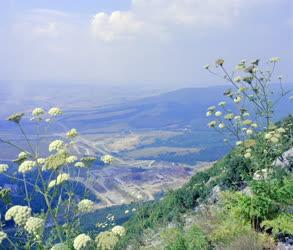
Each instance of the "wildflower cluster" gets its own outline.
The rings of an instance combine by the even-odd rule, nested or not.
[[[215,64],[215,69],[220,69],[220,73],[212,71],[211,66],[205,68],[210,72],[224,79],[230,83],[232,87],[228,89],[224,92],[224,96],[229,100],[222,101],[216,106],[209,107],[206,114],[207,117],[213,117],[214,119],[208,123],[208,126],[229,137],[236,138],[236,145],[244,147],[243,148],[243,156],[249,160],[252,156],[252,148],[243,146],[246,141],[252,140],[256,137],[258,130],[264,128],[267,132],[264,138],[269,142],[275,144],[279,142],[283,129],[282,127],[275,131],[270,131],[272,126],[272,116],[276,106],[280,99],[287,95],[291,91],[285,91],[283,87],[282,77],[278,77],[280,85],[280,90],[279,97],[270,84],[276,64],[281,60],[277,57],[273,57],[268,61],[269,69],[262,70],[260,66],[260,60],[256,59],[248,63],[246,60],[242,60],[230,74],[225,68],[223,59],[218,59]],[[254,112],[249,112],[250,108]]]
[[[74,241],[73,245],[75,250],[80,250],[89,248],[90,244],[91,244],[92,240],[89,235],[83,234],[81,234],[77,236],[74,240]]]
[[[21,164],[18,169],[18,172],[23,173],[23,174],[32,170],[33,168],[34,166],[35,168],[36,163],[35,161],[27,160],[22,163]]]
[[[19,186],[23,184],[26,206],[16,205],[11,207],[5,212],[5,221],[13,220],[15,224],[15,233],[23,236],[15,244],[4,231],[0,231],[0,245],[5,238],[11,246],[16,249],[24,249],[31,247],[38,249],[49,249],[53,250],[74,249],[78,250],[85,249],[95,249],[93,240],[87,234],[80,234],[76,236],[80,229],[80,219],[83,214],[95,211],[95,202],[88,199],[89,190],[85,187],[83,195],[77,192],[77,186],[74,182],[81,182],[86,181],[89,176],[88,173],[89,168],[96,162],[96,157],[90,156],[80,156],[77,147],[78,142],[73,140],[79,135],[77,129],[73,128],[63,135],[48,143],[48,151],[42,155],[39,148],[40,142],[47,141],[49,137],[47,135],[43,138],[40,130],[43,129],[45,134],[52,121],[63,113],[61,109],[56,107],[51,108],[47,113],[45,109],[38,107],[31,112],[32,118],[29,120],[36,121],[38,135],[31,139],[26,135],[21,122],[24,117],[25,113],[17,113],[10,116],[7,120],[17,124],[27,143],[27,150],[11,142],[7,142],[8,145],[14,147],[20,151],[17,157],[13,162],[18,165],[18,170],[12,174],[13,168],[9,168],[8,164],[0,164],[0,173],[18,182]],[[40,214],[35,213],[32,209],[32,202],[39,202],[39,198],[45,205]],[[101,158],[106,164],[110,164],[113,160],[113,156],[106,155]],[[114,216],[107,217],[108,225],[112,227],[115,225]],[[10,190],[0,188],[2,198],[6,194],[10,194]],[[114,230],[117,235],[123,235],[123,229],[118,227]],[[50,235],[48,240],[45,236]],[[5,139],[0,141],[6,143]],[[78,152],[77,156],[73,152]],[[38,201],[34,200],[37,196]],[[38,141],[34,140],[38,137]]]
[[[102,250],[113,249],[115,247],[119,240],[119,237],[112,232],[110,231],[103,231],[105,232],[101,232],[95,239],[95,243],[96,242],[98,248]]]
[[[29,217],[24,227],[25,230],[32,235],[38,239],[42,238],[41,237],[44,226],[44,220],[40,218],[36,217]]]
[[[16,225],[23,226],[25,225],[28,220],[31,216],[31,212],[32,212],[31,208],[27,206],[23,206],[18,205],[14,206],[9,209],[8,210],[5,215],[5,220],[11,220],[13,219]]]
[[[65,173],[62,173],[58,175],[56,179],[57,180],[52,180],[48,185],[48,187],[49,189],[53,187],[61,184],[66,181],[68,181],[70,177],[69,175]]]
[[[94,205],[95,205],[93,201],[86,199],[81,200],[78,204],[78,211],[81,213],[89,213],[94,211],[95,209]]]

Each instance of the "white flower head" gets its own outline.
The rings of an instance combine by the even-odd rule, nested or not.
[[[26,206],[23,206],[17,205],[8,209],[5,215],[5,220],[7,221],[13,219],[16,225],[23,226],[26,224],[27,220],[31,217],[31,213],[32,211],[30,207]]]
[[[75,250],[80,250],[87,249],[90,245],[92,241],[92,240],[89,235],[83,234],[78,235],[74,240],[73,245],[73,246]]]
[[[77,157],[73,155],[70,155],[72,156],[68,156],[66,159],[66,162],[69,164],[71,164],[77,161]]]
[[[61,113],[63,113],[61,109],[57,107],[52,107],[54,108],[51,108],[48,112],[49,115],[54,116],[58,116],[63,114]]]
[[[36,108],[32,111],[32,115],[35,117],[40,117],[40,116],[45,114],[45,110],[42,108]]]
[[[54,141],[50,143],[49,147],[49,151],[51,152],[54,151],[58,151],[64,148],[65,147],[65,143],[61,140],[54,140]]]
[[[116,235],[120,237],[124,236],[126,232],[125,228],[122,226],[118,226],[120,225],[113,227],[111,231]]]
[[[84,168],[87,166],[82,162],[77,162],[73,165],[76,167],[80,168]]]
[[[234,101],[236,104],[240,103],[242,99],[241,96],[237,96],[234,100]]]
[[[247,135],[252,135],[253,134],[253,130],[251,129],[247,129],[246,132]]]
[[[224,101],[222,101],[218,103],[218,105],[223,107],[226,106],[227,103]]]
[[[234,82],[238,82],[237,83],[241,82],[242,78],[239,76],[238,76],[234,78]]]
[[[244,158],[249,159],[250,159],[252,155],[250,154],[252,153],[248,152],[244,154]]]
[[[72,138],[76,137],[78,134],[77,130],[74,128],[70,130],[67,132],[67,137]]]
[[[95,206],[94,208],[95,203],[92,201],[88,199],[85,199],[81,200],[78,204],[78,211],[82,213],[89,213],[95,211]]]
[[[3,173],[7,171],[9,167],[8,164],[0,164],[0,173]]]
[[[224,123],[220,123],[219,126],[220,129],[224,129],[225,128],[225,124]]]
[[[234,114],[232,113],[230,113],[226,115],[225,114],[224,119],[228,120],[232,120],[234,118]]]
[[[64,182],[69,180],[70,178],[70,176],[69,175],[65,173],[62,173],[58,175],[56,179],[57,180],[54,180],[50,181],[48,185],[48,189],[50,189],[54,187],[55,186],[62,184]]]
[[[3,240],[5,240],[7,238],[7,234],[5,232],[1,231],[0,232],[0,246],[2,244]]]
[[[45,223],[43,219],[36,217],[29,217],[24,227],[25,230],[29,233],[36,237],[38,239],[40,239]]]
[[[276,63],[280,61],[280,58],[278,57],[272,57],[272,59],[271,57],[269,61],[272,63]]]
[[[113,162],[114,158],[110,155],[105,155],[101,157],[101,161],[105,163],[105,164],[109,164]]]
[[[206,114],[207,117],[211,116],[213,113],[212,111],[208,111]]]
[[[217,122],[215,121],[210,121],[212,122],[208,123],[208,125],[210,128],[214,128],[216,126]]]
[[[37,164],[41,165],[45,164],[46,160],[45,158],[39,158],[36,160]]]
[[[222,112],[221,111],[217,111],[215,114],[216,117],[218,117],[222,115]]]
[[[23,173],[23,174],[27,172],[31,171],[36,164],[36,162],[34,161],[27,160],[23,162],[22,162],[18,169],[18,172]]]

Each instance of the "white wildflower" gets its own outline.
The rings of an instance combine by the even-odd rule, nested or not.
[[[239,93],[243,93],[246,89],[245,87],[241,86],[238,90]]]
[[[120,225],[113,227],[111,231],[116,235],[120,237],[124,236],[126,232],[125,228],[122,226],[118,226]]]
[[[71,129],[71,130],[67,132],[67,137],[72,138],[76,137],[78,134],[77,130],[75,128]]]
[[[16,224],[20,226],[24,226],[29,218],[31,217],[31,213],[32,211],[30,207],[26,206],[24,206],[16,205],[7,210],[6,214],[5,215],[5,220],[8,220],[6,221],[13,219]]]
[[[221,111],[217,111],[215,114],[216,117],[218,117],[222,115],[222,112]]]
[[[234,118],[234,114],[232,113],[230,113],[226,115],[225,114],[224,119],[228,120],[232,120]]]
[[[210,106],[209,108],[208,106],[208,111],[214,111],[216,108],[216,106]]]
[[[279,142],[279,139],[277,137],[273,136],[270,140],[271,142],[275,144]]]
[[[65,181],[69,180],[70,176],[69,175],[65,173],[62,173],[58,175],[56,179],[57,183],[57,185],[58,185],[64,182]]]
[[[49,150],[50,152],[54,151],[58,151],[64,148],[65,145],[63,141],[61,140],[56,140],[52,142],[51,142],[49,146]]]
[[[281,127],[277,129],[277,132],[280,133],[285,133],[287,131],[283,128]]]
[[[242,79],[240,76],[238,76],[234,78],[234,82],[235,82],[239,83]]]
[[[272,59],[271,57],[269,61],[272,63],[276,63],[280,61],[280,58],[278,57],[272,57]]]
[[[48,187],[49,189],[55,186],[59,185],[68,180],[69,180],[70,176],[69,175],[65,173],[62,173],[58,175],[56,179],[57,180],[53,180],[49,182]]]
[[[98,249],[104,250],[113,249],[118,242],[119,241],[119,237],[117,236],[112,232],[109,231],[105,231],[100,233],[99,234],[95,239],[95,241],[97,245]]]
[[[105,163],[105,164],[109,164],[113,162],[114,158],[110,155],[105,155],[101,157],[101,161]]]
[[[237,96],[234,100],[234,101],[236,104],[240,103],[242,99],[241,96]]]
[[[219,126],[220,129],[224,129],[225,128],[225,124],[224,123],[220,123]]]
[[[244,120],[242,123],[242,124],[248,126],[246,125],[250,125],[254,122],[252,120],[246,119],[248,120]]]
[[[39,158],[36,160],[37,164],[41,165],[45,164],[46,159],[44,158]]]
[[[45,223],[43,219],[35,217],[29,217],[24,227],[25,230],[29,233],[36,237],[38,239],[40,239],[42,234],[42,233]]]
[[[251,129],[247,129],[246,132],[247,135],[252,135],[253,134],[253,130]]]
[[[82,162],[76,162],[74,166],[80,168],[85,168],[86,167],[84,163]]]
[[[44,114],[45,114],[45,110],[42,108],[36,108],[32,111],[32,115],[35,117],[38,117]]]
[[[272,138],[273,134],[271,133],[266,133],[264,137],[266,140],[270,140]]]
[[[206,114],[207,117],[211,116],[213,113],[212,111],[208,111]]]
[[[75,250],[80,250],[85,249],[89,247],[92,241],[92,240],[89,235],[83,234],[81,234],[77,236],[74,240],[73,245]]]
[[[7,171],[9,167],[8,164],[0,164],[0,173],[3,173]]]
[[[7,234],[5,232],[1,231],[0,232],[0,246],[2,244],[3,240],[5,240],[7,238]]]
[[[125,210],[125,214],[128,214],[129,212],[129,210]]]
[[[251,154],[252,153],[248,152],[244,154],[244,158],[248,159],[251,158]]]
[[[66,159],[66,162],[70,164],[71,164],[77,161],[77,157],[73,155],[70,155],[72,156],[68,156]]]
[[[61,109],[57,107],[52,107],[54,108],[51,108],[48,112],[49,115],[53,116],[57,116],[62,115],[62,110]]]
[[[23,173],[25,173],[31,171],[36,164],[36,162],[34,161],[27,160],[22,163],[21,164],[18,169],[18,172]]]
[[[214,128],[216,125],[216,121],[210,121],[212,122],[208,123],[208,125],[210,128]]]
[[[243,144],[243,142],[241,141],[237,141],[236,144],[236,146],[239,146]]]
[[[227,103],[224,101],[220,102],[219,101],[218,105],[223,107],[226,106]]]
[[[94,211],[95,210],[94,206],[94,202],[90,200],[86,199],[81,200],[78,204],[78,211],[82,213],[89,213]]]

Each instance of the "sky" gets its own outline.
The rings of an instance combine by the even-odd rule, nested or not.
[[[210,85],[224,83],[216,79],[203,69],[204,65],[212,63],[218,58],[224,58],[228,69],[243,59],[252,60],[260,57],[265,63],[270,57],[277,56],[282,58],[277,70],[287,82],[293,82],[292,64],[293,60],[293,0],[145,0],[0,0],[0,80],[8,80],[14,83],[23,84],[28,81],[37,81],[41,84],[55,81],[67,83],[77,81],[100,85],[165,86],[169,85],[181,87]]]

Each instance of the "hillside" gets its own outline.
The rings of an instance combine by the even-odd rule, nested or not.
[[[142,205],[136,215],[124,225],[127,230],[127,234],[116,249],[172,249],[177,250],[196,249],[274,249],[275,240],[292,242],[293,227],[292,207],[293,203],[292,155],[293,117],[291,116],[279,123],[278,127],[286,128],[287,133],[282,143],[287,146],[283,150],[291,149],[291,153],[284,157],[284,162],[276,166],[274,175],[270,177],[270,184],[264,179],[260,181],[255,179],[255,172],[250,172],[250,162],[242,157],[238,149],[233,150],[221,160],[208,169],[195,174],[188,183],[181,188],[167,194],[161,201],[149,203]],[[259,140],[256,145],[256,150],[262,146]],[[272,194],[267,188],[272,188]],[[192,242],[187,241],[192,238]]]

